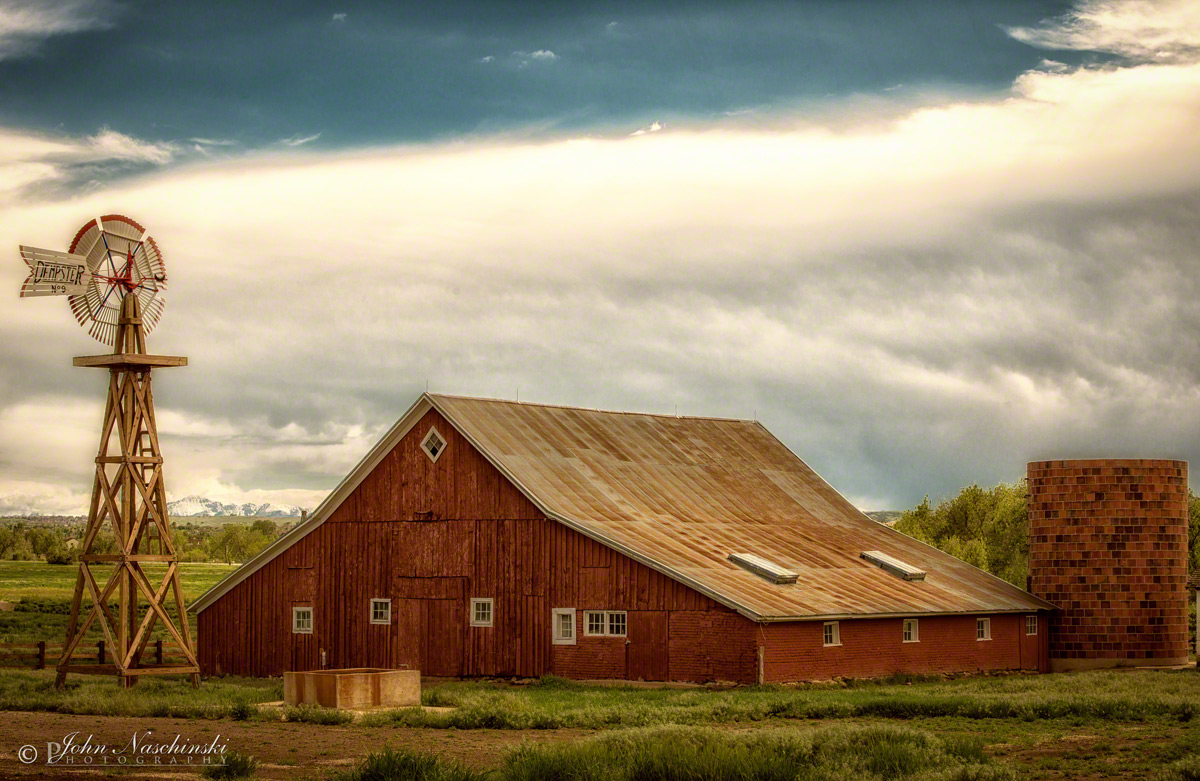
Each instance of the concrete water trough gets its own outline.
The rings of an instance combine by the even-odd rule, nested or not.
[[[333,708],[356,710],[385,707],[420,706],[420,672],[415,670],[396,670],[380,668],[345,668],[284,673],[284,701],[289,705],[310,704]]]

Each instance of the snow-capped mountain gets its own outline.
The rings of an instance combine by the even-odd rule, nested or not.
[[[302,509],[295,506],[270,503],[257,504],[251,503],[237,504],[220,502],[200,496],[189,496],[167,503],[168,514],[175,517],[188,516],[245,516],[268,517],[299,517]]]

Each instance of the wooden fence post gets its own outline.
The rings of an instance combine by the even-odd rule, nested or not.
[[[105,662],[105,644],[104,640],[99,640],[97,644],[98,650],[98,663],[102,666]]]
[[[163,642],[161,639],[157,639],[155,645],[155,655],[157,664],[162,665],[163,663]]]
[[[37,665],[36,669],[41,670],[45,669],[46,663],[46,640],[41,640],[37,642],[38,654]]]

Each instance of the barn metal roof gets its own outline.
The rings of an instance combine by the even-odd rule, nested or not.
[[[431,406],[448,420],[548,516],[670,576],[755,620],[766,621],[957,613],[1014,612],[1050,609],[1054,606],[1000,579],[866,517],[756,421],[627,413],[426,393],[302,526],[298,527],[200,598],[192,608],[201,610],[321,523]],[[729,560],[730,553],[757,555],[798,576],[795,583],[775,584]],[[926,572],[924,581],[904,581],[860,557],[862,551],[879,551]]]

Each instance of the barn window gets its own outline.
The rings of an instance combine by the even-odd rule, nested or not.
[[[627,616],[625,611],[611,611],[607,613],[608,632],[606,633],[611,636],[625,636],[627,633]]]
[[[586,636],[604,636],[607,632],[607,623],[605,611],[585,611],[584,630]]]
[[[311,634],[313,631],[313,607],[293,607],[292,613],[293,619],[293,633],[306,634]]]
[[[489,627],[493,626],[493,598],[471,598],[471,626],[480,627]]]
[[[840,638],[840,629],[839,622],[825,622],[823,629],[823,646],[837,646],[841,645]]]
[[[552,644],[574,645],[576,641],[575,632],[575,608],[557,608],[552,610]]]
[[[905,619],[903,622],[903,642],[908,643],[912,643],[919,642],[919,631],[917,619]]]
[[[990,618],[977,618],[977,641],[991,640],[991,631]]]
[[[433,462],[436,462],[446,447],[446,441],[435,428],[431,428],[421,443],[422,448]]]
[[[391,599],[372,598],[370,602],[370,623],[375,624],[391,624]]]
[[[1038,617],[1035,615],[1026,616],[1025,629],[1026,635],[1037,635],[1038,631]]]

